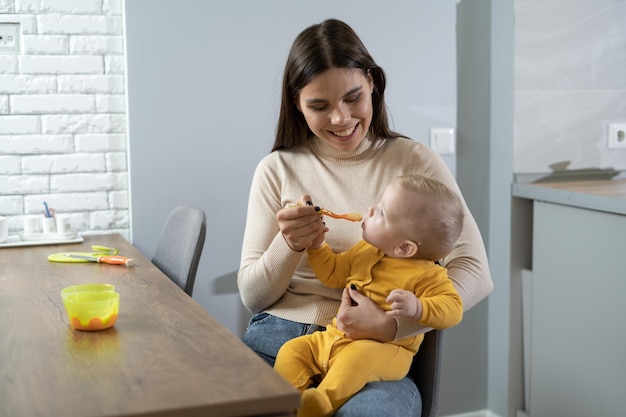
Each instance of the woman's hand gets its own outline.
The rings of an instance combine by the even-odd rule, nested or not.
[[[276,215],[276,219],[280,230],[285,240],[291,249],[295,251],[302,251],[312,246],[314,242],[319,245],[324,239],[324,234],[329,230],[323,222],[319,213],[317,213],[309,195],[303,195],[299,201],[297,206],[289,206],[278,211]]]
[[[348,338],[356,340],[365,339],[372,339],[384,342],[388,342],[395,339],[397,328],[397,323],[395,319],[388,315],[371,300],[367,297],[361,294],[355,289],[344,288],[342,295],[340,310],[337,316],[337,326]]]
[[[402,316],[416,320],[420,320],[422,313],[422,306],[420,300],[415,295],[415,294],[409,291],[398,289],[393,289],[385,301],[390,304],[391,308],[385,313],[391,316]]]

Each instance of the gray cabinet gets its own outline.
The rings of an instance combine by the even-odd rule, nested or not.
[[[626,239],[626,214],[620,211],[626,207],[626,199],[618,202],[617,210],[604,211],[605,207],[601,203],[595,210],[592,203],[582,195],[561,199],[567,194],[556,194],[554,198],[544,195],[540,198],[533,198],[532,277],[530,281],[530,298],[527,303],[530,325],[526,335],[530,350],[527,354],[527,414],[531,417],[618,417],[626,414]],[[580,197],[588,202],[582,206],[570,203]]]
[[[626,216],[536,201],[533,210],[533,269],[531,311],[529,396],[531,417],[617,417],[626,414],[626,263]]]

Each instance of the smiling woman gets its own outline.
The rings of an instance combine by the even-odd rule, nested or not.
[[[281,106],[275,142],[271,153],[259,162],[252,180],[238,281],[242,302],[255,315],[242,339],[245,343],[270,364],[274,364],[277,352],[284,343],[298,336],[322,329],[335,318],[337,327],[344,338],[389,341],[421,334],[429,330],[411,319],[390,317],[367,297],[354,290],[325,288],[317,279],[309,264],[305,250],[315,244],[328,232],[326,239],[335,251],[345,251],[361,238],[361,228],[347,222],[327,222],[313,202],[342,211],[366,212],[370,202],[379,200],[387,184],[400,175],[420,173],[438,180],[460,197],[460,191],[451,173],[439,155],[429,148],[395,132],[389,127],[384,97],[386,83],[385,72],[376,63],[352,28],[342,21],[330,19],[308,27],[295,38],[285,65]],[[469,309],[487,296],[493,288],[480,231],[467,207],[463,204],[464,227],[449,256],[441,260],[462,299],[463,308]],[[422,408],[416,386],[409,377],[398,380],[369,383],[334,414],[338,417],[419,416]],[[324,377],[325,368],[317,371]]]

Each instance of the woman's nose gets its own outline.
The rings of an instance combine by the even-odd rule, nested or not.
[[[368,214],[367,212],[368,217],[372,217],[374,210],[375,209],[374,206],[370,206],[368,210]]]
[[[339,105],[332,111],[331,116],[331,123],[335,125],[342,125],[349,121],[351,117],[349,110],[343,105]]]

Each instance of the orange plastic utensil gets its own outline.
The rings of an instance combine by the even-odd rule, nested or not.
[[[362,219],[362,215],[358,213],[352,213],[338,214],[324,208],[317,208],[316,212],[323,214],[336,219],[342,219],[354,222],[361,221]],[[287,206],[290,207],[295,207],[302,206],[298,203]]]
[[[78,259],[82,259],[99,263],[105,263],[109,264],[130,266],[134,263],[133,259],[128,258],[123,256],[115,255],[101,255],[93,256],[73,254],[69,254],[70,257]]]
[[[360,214],[356,213],[352,213],[338,214],[326,209],[322,208],[321,207],[319,211],[318,212],[333,218],[338,219],[342,219],[354,222],[360,221],[362,220],[362,216]]]

